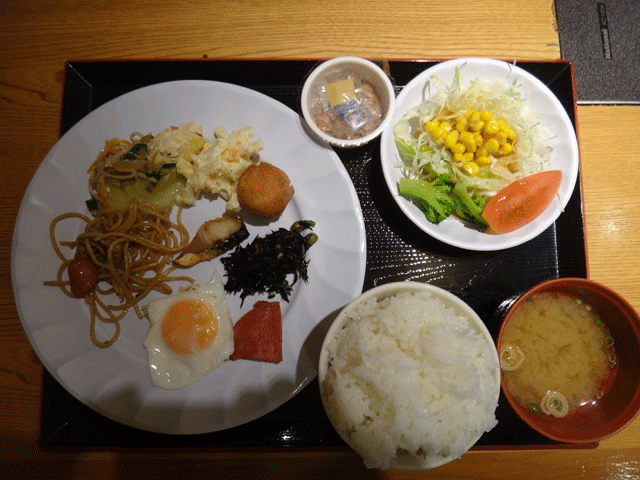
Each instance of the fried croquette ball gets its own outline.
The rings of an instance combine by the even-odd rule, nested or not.
[[[240,206],[245,210],[255,215],[267,218],[272,218],[281,214],[285,209],[294,193],[294,189],[286,173],[273,165],[263,161],[258,164],[251,164],[241,175],[237,184],[237,193]]]

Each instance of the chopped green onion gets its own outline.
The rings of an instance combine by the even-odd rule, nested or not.
[[[176,164],[174,163],[166,163],[168,164],[163,164],[159,171],[145,173],[148,178],[152,178],[158,181],[163,177],[171,172],[162,172],[165,170],[172,170],[176,168]]]
[[[138,157],[138,152],[142,149],[147,147],[147,144],[138,143],[133,145],[124,158],[128,160],[134,159]]]
[[[551,415],[557,418],[563,417],[568,414],[569,404],[565,396],[558,392],[550,391],[543,398],[541,402],[541,408],[542,412],[548,415]]]
[[[541,413],[542,411],[540,406],[536,403],[531,402],[528,406],[528,410],[532,413]]]

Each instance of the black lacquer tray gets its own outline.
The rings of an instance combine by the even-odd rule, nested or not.
[[[406,219],[392,198],[384,181],[379,159],[379,140],[364,147],[337,151],[352,179],[362,205],[367,237],[367,262],[364,290],[392,281],[413,280],[434,284],[459,296],[479,314],[493,335],[497,336],[502,314],[520,293],[541,281],[559,277],[587,277],[587,272],[580,175],[573,194],[564,212],[553,225],[538,237],[521,246],[497,252],[471,252],[446,245],[428,236]],[[75,399],[45,371],[43,391],[41,445],[47,447],[116,448],[122,447],[151,448],[168,447],[214,449],[313,448],[335,449],[348,448],[333,429],[322,408],[317,381],[313,381],[295,397],[274,411],[253,422],[221,432],[195,435],[168,435],[142,431],[105,418]],[[190,79],[214,80],[241,85],[264,93],[299,112],[299,98],[305,76],[317,64],[316,60],[204,60],[169,61],[73,61],[66,64],[61,130],[62,134],[88,113],[109,100],[137,88],[166,81]],[[547,439],[531,429],[512,411],[505,398],[501,397],[497,411],[498,426],[481,437],[474,449],[583,448],[596,445],[566,445]],[[551,62],[518,62],[519,66],[536,76],[556,94],[575,126],[575,94],[573,68],[568,61]],[[435,62],[425,61],[391,61],[388,66],[397,90]]]

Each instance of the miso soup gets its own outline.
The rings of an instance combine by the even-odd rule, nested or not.
[[[540,412],[562,418],[581,406],[593,404],[600,398],[615,373],[617,360],[613,340],[603,322],[591,307],[575,297],[558,293],[543,292],[521,303],[513,313],[501,336],[500,359],[505,386],[517,402],[535,412]]]

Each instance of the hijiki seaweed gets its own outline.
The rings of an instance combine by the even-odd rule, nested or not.
[[[308,279],[307,267],[309,262],[305,257],[306,252],[317,240],[317,235],[312,232],[303,235],[304,231],[311,230],[315,225],[315,221],[301,220],[294,223],[289,230],[285,228],[280,228],[262,237],[257,235],[252,242],[245,246],[240,246],[228,256],[220,259],[225,268],[227,280],[224,288],[229,293],[239,293],[242,301],[248,296],[266,292],[269,298],[274,298],[277,294],[285,301],[289,301],[289,297],[293,290],[293,285],[300,279],[307,283]],[[287,277],[293,275],[291,279]]]

